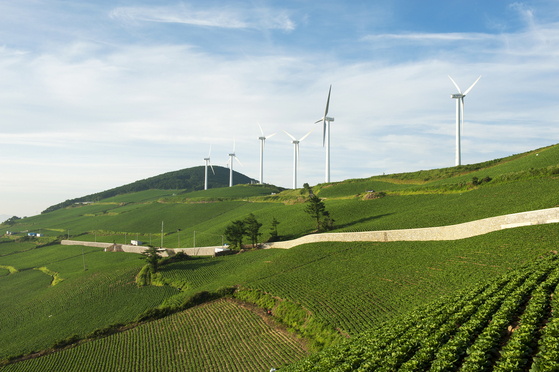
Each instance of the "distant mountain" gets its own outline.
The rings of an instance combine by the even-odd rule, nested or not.
[[[204,189],[204,166],[197,166],[167,173],[141,180],[125,185],[97,193],[69,200],[63,202],[49,207],[40,213],[46,213],[81,202],[94,201],[104,199],[118,195],[152,189],[167,190],[185,190],[182,192],[190,192]],[[214,166],[215,175],[208,168],[208,188],[220,188],[229,186],[229,169],[218,166]],[[255,180],[248,177],[238,172],[233,171],[233,175],[234,185],[241,184],[248,184]]]

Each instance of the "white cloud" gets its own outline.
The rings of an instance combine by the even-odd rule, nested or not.
[[[286,31],[291,31],[295,29],[295,23],[291,20],[287,11],[281,10],[262,8],[238,9],[227,6],[209,9],[200,10],[196,10],[191,6],[183,5],[177,6],[141,7],[118,7],[112,10],[109,15],[113,19],[129,23],[148,22],[169,23],[186,24],[196,26],[224,28],[239,29],[251,28],[262,29],[280,29]]]

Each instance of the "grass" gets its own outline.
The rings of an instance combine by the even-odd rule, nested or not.
[[[84,335],[114,323],[131,321],[139,314],[160,304],[166,298],[178,292],[171,287],[155,287],[137,288],[133,279],[143,264],[137,255],[128,255],[124,253],[106,253],[98,249],[84,247],[87,271],[83,271],[82,247],[64,246],[57,245],[33,249],[0,257],[0,264],[13,266],[20,272],[0,277],[0,326],[3,336],[0,340],[0,358],[50,347],[57,340],[62,339],[74,334]],[[52,273],[58,273],[64,280],[53,286],[53,276],[32,268],[47,270]]]
[[[523,227],[454,242],[319,243],[300,246],[289,250],[261,250],[238,255],[213,258],[200,258],[163,265],[157,282],[165,286],[136,287],[135,278],[143,264],[135,254],[107,253],[95,248],[52,245],[53,240],[69,235],[73,238],[93,241],[97,230],[97,241],[124,243],[124,238],[148,241],[151,232],[154,244],[159,245],[162,220],[164,224],[164,247],[175,247],[186,247],[194,245],[193,236],[196,231],[196,246],[220,245],[224,228],[232,221],[253,213],[262,224],[263,240],[269,237],[269,229],[273,216],[280,222],[278,229],[284,240],[314,232],[314,222],[304,211],[302,190],[288,190],[272,195],[269,186],[238,186],[173,195],[170,191],[150,190],[110,198],[100,203],[77,205],[21,220],[16,225],[2,228],[14,231],[41,231],[46,237],[37,239],[20,236],[0,239],[0,328],[4,337],[0,341],[0,358],[43,349],[75,334],[81,337],[112,324],[133,322],[137,316],[151,309],[173,306],[202,291],[214,291],[223,286],[239,286],[238,297],[272,310],[275,318],[319,348],[347,336],[355,336],[390,319],[395,321],[417,306],[426,304],[481,280],[503,274],[557,247],[558,225]],[[552,172],[559,162],[558,145],[506,159],[468,166],[319,185],[312,189],[326,200],[326,206],[335,221],[336,231],[384,230],[449,225],[499,215],[558,206],[557,175]],[[362,200],[363,193],[371,189],[387,192],[388,196],[372,200]],[[476,187],[467,184],[475,176],[481,179],[487,175],[495,180]],[[52,286],[52,272],[64,280]],[[8,266],[18,271],[8,275]],[[122,342],[132,342],[122,334]]]

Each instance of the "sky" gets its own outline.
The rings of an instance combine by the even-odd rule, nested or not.
[[[331,182],[376,175],[455,166],[456,101],[449,96],[457,92],[449,74],[464,92],[481,75],[481,79],[466,96],[462,143],[462,164],[472,164],[559,143],[559,0],[510,1],[400,0],[340,1],[336,0],[238,1],[112,1],[0,0],[0,218],[35,215],[54,204],[171,171],[203,165],[209,151],[212,165],[225,166],[233,148],[242,165],[235,161],[234,169],[255,179],[259,179],[260,124],[266,136],[277,133],[266,141],[264,157],[264,182],[292,188],[293,146],[285,131],[299,139],[316,127],[314,122],[323,116],[330,84],[332,89],[328,116],[336,118],[331,124]],[[301,142],[297,187],[325,182],[325,153],[321,123]]]

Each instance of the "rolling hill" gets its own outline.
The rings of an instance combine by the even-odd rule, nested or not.
[[[51,212],[61,208],[67,207],[76,203],[91,202],[132,193],[148,190],[174,190],[174,192],[186,192],[204,189],[204,166],[194,167],[166,173],[145,179],[136,181],[132,183],[97,193],[65,201],[61,203],[48,207],[43,213]],[[216,174],[212,174],[209,170],[208,181],[208,189],[217,188],[223,188],[229,186],[229,169],[219,166],[212,167]],[[248,177],[236,171],[233,171],[233,184],[249,184],[255,180]],[[167,192],[159,193],[150,197],[157,197],[170,194]]]
[[[135,279],[144,263],[136,255],[57,244],[60,238],[120,242],[139,236],[141,240],[160,239],[161,224],[164,220],[164,247],[191,246],[195,230],[196,246],[220,244],[224,228],[232,221],[252,213],[263,223],[263,240],[268,239],[272,217],[280,221],[279,234],[284,240],[312,233],[315,226],[304,210],[305,190],[279,190],[270,185],[239,185],[229,188],[179,192],[152,189],[106,197],[91,204],[64,207],[19,221],[8,228],[13,231],[40,230],[46,237],[31,240],[21,234],[0,239],[0,328],[5,336],[0,341],[0,358],[13,362],[0,371],[61,370],[61,365],[101,365],[106,359],[108,367],[128,360],[132,370],[150,370],[141,360],[156,360],[163,370],[200,370],[201,366],[218,370],[263,370],[262,360],[287,370],[380,370],[385,369],[424,370],[434,366],[443,371],[474,365],[473,351],[495,330],[487,325],[498,322],[499,346],[493,357],[479,363],[484,368],[506,371],[507,360],[519,354],[527,365],[559,362],[553,351],[553,327],[544,332],[543,324],[556,324],[551,310],[556,308],[557,261],[555,255],[559,233],[556,224],[516,228],[453,242],[311,243],[287,250],[258,250],[232,256],[195,258],[163,264],[153,285],[137,287]],[[440,226],[506,214],[558,206],[559,145],[476,165],[367,178],[313,186],[313,192],[323,198],[335,222],[335,231],[358,231]],[[275,335],[274,329],[289,337],[268,339],[271,347],[233,356],[230,349],[219,352],[205,334],[218,317],[215,307],[227,306],[222,315],[223,330],[233,329],[230,319],[247,319],[241,330],[228,332],[228,342],[243,348],[257,334]],[[202,326],[182,337],[174,336],[169,329],[186,330],[179,319],[186,316]],[[522,341],[531,312],[540,314],[530,321],[532,343]],[[177,355],[179,349],[202,364],[190,364]],[[296,358],[271,357],[271,349],[282,350]],[[40,355],[56,343],[62,351]],[[394,351],[390,356],[374,351],[381,348]],[[307,354],[313,354],[290,367],[286,366]],[[371,189],[383,197],[368,199]],[[108,360],[106,344],[115,345]],[[519,295],[512,308],[505,303]],[[449,366],[443,359],[461,360]],[[143,346],[158,343],[160,350]],[[512,346],[528,346],[520,352]],[[468,333],[477,318],[475,331]],[[130,344],[138,345],[131,354]]]

